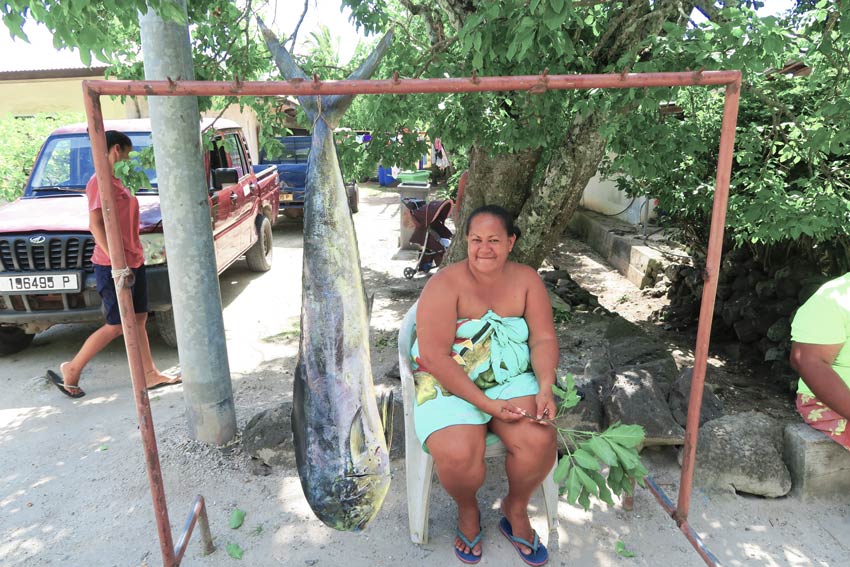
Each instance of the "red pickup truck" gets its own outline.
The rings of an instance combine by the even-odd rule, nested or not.
[[[88,212],[85,186],[94,172],[90,143],[85,123],[58,128],[47,139],[41,149],[21,198],[0,208],[0,355],[16,353],[31,344],[34,334],[56,324],[103,320],[91,259],[95,241],[88,228]],[[253,166],[240,126],[232,121],[204,119],[201,129],[214,129],[215,145],[204,155],[211,223],[219,274],[244,255],[250,270],[265,271],[270,270],[272,258],[272,227],[278,216],[280,181],[275,166]],[[176,346],[156,172],[145,170],[153,188],[140,190],[136,193],[140,207],[140,230],[147,268],[149,303],[159,332],[167,344]],[[123,131],[131,138],[135,151],[151,145],[150,120],[136,120],[106,121],[105,128]]]

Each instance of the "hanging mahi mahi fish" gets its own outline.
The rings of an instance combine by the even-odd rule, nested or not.
[[[374,392],[369,347],[369,319],[356,239],[332,132],[353,100],[352,96],[299,96],[299,102],[313,125],[311,150],[308,158],[305,200],[300,355],[295,372],[292,423],[298,471],[305,496],[314,513],[328,526],[341,530],[360,531],[376,515],[386,495],[390,481],[389,456],[381,414],[387,418],[386,406],[379,411]],[[289,80],[308,79],[274,34],[259,21],[260,29],[282,75]],[[348,78],[368,80],[388,47],[392,34],[386,34],[369,58]]]

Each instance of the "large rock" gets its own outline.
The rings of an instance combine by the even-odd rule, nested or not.
[[[296,466],[291,420],[292,401],[287,401],[277,407],[262,411],[251,418],[242,433],[242,442],[243,450],[252,457],[258,459],[270,467],[279,467],[292,468]]]
[[[602,392],[607,390],[610,386],[610,376],[606,375],[584,376],[576,378],[576,387],[585,397],[574,407],[556,418],[556,424],[560,428],[584,431],[601,432],[604,424],[604,419]]]
[[[637,424],[643,427],[646,435],[644,446],[663,445],[679,445],[684,443],[684,429],[674,420],[667,403],[666,393],[655,382],[651,374],[638,368],[615,372],[610,394],[603,399],[605,412],[609,423],[618,421],[628,424]]]
[[[791,489],[791,476],[782,458],[783,428],[780,422],[758,412],[746,412],[738,414],[725,416],[705,423],[699,431],[694,480],[695,484],[704,488],[733,492],[739,492],[769,497],[785,496]]]
[[[686,425],[691,388],[693,368],[685,368],[673,384],[669,395],[668,402],[674,420],[684,428]],[[723,403],[710,389],[707,384],[710,376],[710,366],[707,370],[706,383],[703,387],[703,396],[701,406],[699,425],[701,426],[707,422],[723,416]]]

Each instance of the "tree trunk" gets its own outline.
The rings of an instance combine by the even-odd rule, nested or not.
[[[476,145],[470,151],[469,172],[463,197],[460,203],[459,219],[454,239],[443,266],[466,258],[465,220],[474,209],[487,204],[498,204],[515,215],[519,213],[532,191],[532,180],[542,152],[538,149],[520,152],[491,155]]]
[[[520,153],[489,156],[481,148],[472,147],[468,179],[458,219],[457,232],[447,258],[447,263],[466,258],[466,245],[463,230],[468,215],[474,208],[486,204],[499,204],[516,215],[518,225],[523,233],[512,253],[511,259],[538,268],[560,237],[577,206],[588,182],[594,176],[605,153],[605,141],[598,132],[600,126],[608,117],[595,111],[575,117],[571,123],[565,125],[567,133],[559,147],[552,152],[545,163],[541,161],[542,151],[529,149]],[[680,21],[687,18],[695,2],[688,0],[659,0],[655,2],[627,2],[612,10],[605,30],[591,54],[597,73],[610,72],[610,67],[623,60],[633,60],[647,44],[647,39],[661,33],[663,24],[668,21]],[[441,5],[453,6],[452,15],[474,11],[476,5],[463,0],[440,0]],[[532,185],[537,167],[545,168]]]

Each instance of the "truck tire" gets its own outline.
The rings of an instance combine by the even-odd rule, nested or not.
[[[247,265],[250,270],[256,272],[266,272],[270,270],[272,265],[273,241],[273,237],[271,223],[267,217],[261,216],[257,223],[257,228],[258,238],[256,243],[250,248],[246,254]]]
[[[346,191],[350,210],[351,214],[356,214],[359,210],[359,189],[355,183],[346,186]]]
[[[0,356],[15,354],[29,346],[33,340],[35,335],[26,333],[21,329],[17,327],[0,327]]]
[[[176,331],[173,308],[169,308],[168,310],[155,312],[155,325],[158,333],[164,342],[171,348],[177,348],[177,342]]]

